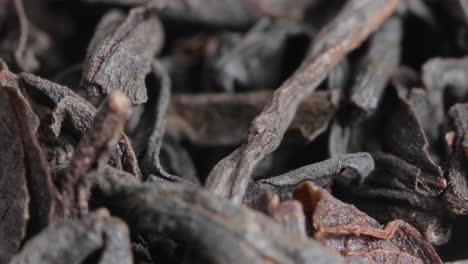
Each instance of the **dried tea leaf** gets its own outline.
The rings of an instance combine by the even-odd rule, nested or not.
[[[189,95],[175,95],[172,99],[168,111],[167,133],[178,141],[187,140],[195,144],[211,146],[228,145],[233,145],[238,144],[247,138],[244,132],[248,130],[249,124],[265,105],[272,96],[272,92],[262,91],[260,92],[255,92],[236,94],[211,94]],[[289,128],[289,133],[300,132],[306,140],[312,141],[325,130],[336,111],[337,106],[333,100],[332,95],[327,92],[318,92],[305,100],[299,107],[298,111]]]
[[[444,118],[445,111],[455,103],[463,102],[468,92],[468,78],[466,77],[468,73],[468,57],[464,57],[462,58],[435,58],[431,59],[423,65],[422,72],[423,70],[422,76],[424,84],[429,91],[429,97],[432,104],[437,107],[435,112],[432,118],[433,122],[441,123]],[[443,100],[448,97],[450,100],[449,104]]]
[[[277,206],[271,213],[271,217],[275,220],[279,222],[286,228],[295,234],[302,237],[307,237],[305,219],[305,218],[301,202],[295,201],[284,201]]]
[[[365,55],[359,63],[354,81],[351,88],[351,103],[362,113],[369,115],[376,111],[388,81],[400,62],[402,31],[402,23],[400,18],[394,17],[384,23],[381,29],[370,39],[368,49]]]
[[[296,62],[292,60],[293,55],[291,51],[296,54],[300,54],[300,48],[307,46],[312,36],[310,30],[298,24],[283,20],[274,20],[266,18],[256,23],[239,41],[236,41],[232,47],[224,47],[221,42],[223,38],[218,39],[218,46],[213,56],[208,58],[207,67],[207,77],[211,82],[209,84],[223,91],[248,91],[273,87],[277,87],[281,83],[288,73],[289,69],[293,63],[299,64],[300,61]]]
[[[68,220],[62,223],[52,225],[27,242],[20,253],[14,257],[10,264],[15,264],[42,263],[46,264],[59,263],[81,263],[92,253],[100,249],[104,246],[103,260],[107,259],[107,255],[113,251],[112,247],[120,247],[128,242],[128,237],[123,224],[110,217],[108,211],[104,209],[101,209],[80,219]],[[120,232],[122,236],[119,238],[120,242],[116,245],[115,237],[111,237],[118,234],[115,232]],[[120,252],[124,258],[123,260],[128,259],[124,252]],[[116,263],[132,263],[130,262],[113,262]]]
[[[108,218],[103,231],[105,239],[105,242],[102,254],[99,260],[98,264],[133,264],[133,258],[131,250],[131,243],[129,239],[129,231],[127,225],[121,220],[117,218]]]
[[[47,226],[52,222],[57,221],[61,214],[62,206],[61,198],[56,191],[55,186],[53,186],[48,162],[36,136],[39,124],[39,120],[32,110],[28,102],[17,87],[5,87],[5,92],[11,107],[15,113],[19,130],[21,136],[24,154],[24,165],[26,169],[26,177],[30,198],[30,215],[31,221],[28,226],[28,232],[31,236]]]
[[[20,134],[16,122],[15,114],[9,106],[4,93],[4,83],[0,82],[0,91],[0,147],[2,150],[2,155],[0,155],[0,190],[1,188],[0,213],[2,219],[0,222],[0,263],[7,263],[14,253],[19,251],[22,239],[25,235],[27,222],[29,217],[28,210],[29,196],[26,183],[26,174],[27,170],[24,163],[24,154]],[[4,74],[1,70],[0,74]]]
[[[334,69],[330,71],[327,80],[327,87],[332,93],[332,94],[336,96],[336,101],[341,101],[346,88],[347,88],[351,77],[351,68],[350,61],[346,55],[341,62],[336,65]]]
[[[295,201],[287,201],[279,203],[279,196],[268,191],[267,191],[262,194],[247,202],[246,205],[269,216],[280,223],[289,230],[293,232],[302,237],[307,237],[305,220],[302,206],[299,202]]]
[[[421,169],[421,177],[416,177],[417,183],[412,186],[417,188],[415,190],[428,195],[437,195],[441,193],[446,186],[446,181],[443,176],[441,167],[434,162],[429,152],[429,144],[426,135],[416,114],[412,103],[404,97],[401,90],[395,88],[390,90],[391,94],[393,109],[386,126],[385,133],[385,145],[388,151],[409,163]]]
[[[10,264],[45,263],[81,263],[89,255],[103,246],[102,232],[104,227],[103,218],[108,217],[108,213],[103,210],[95,214],[91,214],[82,219],[73,220],[69,220],[60,224],[52,225],[27,242],[20,253],[14,257]]]
[[[451,128],[454,132],[453,139],[447,142],[451,151],[448,158],[447,173],[448,186],[444,194],[444,199],[449,209],[454,213],[458,215],[462,214],[463,215],[468,214],[468,188],[466,163],[468,156],[468,104],[456,104],[450,109],[449,114],[451,121]]]
[[[21,84],[31,100],[36,103],[46,103],[49,108],[53,109],[50,116],[50,121],[44,122],[50,124],[49,129],[55,137],[63,136],[80,138],[91,126],[97,110],[92,104],[81,97],[76,93],[67,87],[59,85],[31,74],[20,74]],[[119,143],[119,147],[116,151],[122,165],[122,169],[140,178],[141,174],[135,154],[126,135],[123,135]],[[65,125],[66,133],[61,131]]]
[[[191,182],[195,183],[199,181],[198,174],[196,169],[195,164],[189,152],[180,144],[171,138],[166,136],[163,140],[163,145],[161,151],[160,157],[161,163],[166,170],[170,173],[174,175],[179,175],[185,179]]]
[[[432,193],[434,188],[438,188],[433,181],[427,179],[426,173],[416,166],[394,155],[386,153],[379,153],[374,155],[376,162],[376,171],[372,176],[368,178],[368,181],[394,188],[408,190],[412,190],[422,194]]]
[[[431,95],[430,91],[420,88],[414,88],[409,91],[407,96],[409,101],[413,107],[415,115],[424,131],[429,142],[437,142],[439,135],[439,129],[438,125],[434,120],[434,116],[437,109],[430,101],[430,97]],[[434,151],[431,153],[434,159],[437,158]]]
[[[75,134],[80,135],[89,129],[96,111],[95,107],[89,102],[67,87],[60,85],[39,77],[32,74],[23,73],[19,75],[26,94],[31,98],[31,101],[46,105],[52,109],[50,126],[50,130],[56,138],[61,134],[62,128],[66,121],[69,123],[67,129],[71,129]]]
[[[435,245],[441,245],[447,243],[451,235],[452,218],[440,200],[434,197],[417,194],[412,191],[398,190],[365,185],[353,191],[353,196],[358,197],[356,204],[358,208],[362,210],[382,223],[387,223],[397,219],[400,219],[410,224],[419,230],[426,240]]]
[[[126,17],[117,11],[112,11],[106,15],[98,26],[94,37],[90,42],[83,68],[82,84],[86,89],[90,97],[101,97],[109,93],[114,90],[119,90],[128,96],[133,104],[140,104],[147,101],[147,94],[145,82],[146,75],[150,72],[151,63],[154,57],[162,47],[163,31],[160,21],[153,11],[145,8],[136,8],[131,10]]]
[[[288,17],[297,19],[301,19],[305,12],[308,6],[317,0],[298,0],[293,2],[286,0],[188,0],[98,0],[85,0],[86,2],[95,3],[99,3],[116,4],[128,6],[148,5],[156,9],[162,17],[176,20],[206,24],[211,26],[238,27],[245,27],[250,25],[257,21],[261,16],[268,15],[276,17]]]
[[[333,21],[328,24],[316,37],[302,66],[277,90],[269,103],[262,112],[255,119],[250,128],[247,142],[217,164],[210,173],[205,186],[216,194],[230,199],[237,203],[241,202],[254,168],[262,159],[278,147],[287,129],[292,121],[301,102],[309,96],[326,77],[329,72],[340,62],[347,53],[356,48],[391,15],[398,5],[396,0],[385,1],[377,0],[354,0],[347,3]]]
[[[194,177],[187,178],[191,175],[181,176],[183,177],[173,175],[165,171],[161,164],[160,157],[161,148],[162,148],[164,132],[166,124],[166,114],[169,103],[171,91],[171,81],[167,72],[161,64],[154,63],[152,67],[155,75],[160,76],[161,80],[158,96],[155,107],[155,122],[150,135],[146,142],[146,149],[143,154],[141,162],[140,162],[143,173],[147,176],[149,181],[153,181],[154,177],[158,177],[169,181],[178,182],[184,179],[196,184],[199,184],[198,178]]]
[[[300,185],[294,192],[294,197],[302,202],[305,209],[306,214],[311,214],[315,232],[314,236],[322,241],[329,247],[333,248],[345,256],[356,257],[369,260],[374,263],[442,263],[435,250],[421,235],[417,230],[410,225],[400,220],[397,220],[389,223],[384,227],[375,220],[362,212],[352,205],[346,204],[338,200],[326,191],[316,186],[309,182]]]
[[[130,103],[127,97],[121,92],[115,91],[110,94],[103,103],[94,118],[93,124],[89,130],[82,137],[79,144],[74,153],[67,172],[60,181],[60,189],[62,193],[66,207],[66,216],[82,215],[86,213],[88,209],[87,199],[88,201],[88,179],[84,176],[91,171],[96,170],[108,163],[112,151],[121,137],[125,122],[129,117]]]
[[[345,170],[351,170],[359,177],[361,181],[369,175],[374,168],[374,161],[369,153],[356,153],[354,154],[342,155],[293,170],[284,174],[255,182],[250,188],[262,190],[268,190],[279,195],[282,200],[287,200],[292,198],[292,190],[303,181],[310,181],[319,186],[324,186],[333,180],[333,178],[341,173]],[[251,189],[249,192],[253,192]]]
[[[211,194],[193,186],[167,183],[158,185],[141,184],[128,178],[96,177],[95,196],[94,200],[106,205],[116,214],[124,216],[132,231],[146,234],[153,233],[162,233],[178,241],[190,243],[201,257],[211,263],[264,263],[265,261],[273,263],[343,263],[344,261],[319,245],[316,241],[302,238],[294,234],[268,218],[247,208],[234,205],[227,201],[218,198],[214,200]]]

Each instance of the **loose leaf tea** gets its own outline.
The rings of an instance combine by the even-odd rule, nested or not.
[[[251,92],[233,95],[221,94],[204,94],[195,96],[182,94],[174,96],[171,100],[168,110],[168,114],[167,133],[178,140],[188,140],[194,144],[201,145],[233,145],[241,143],[246,137],[245,131],[247,131],[250,123],[266,104],[272,96],[271,92],[263,91],[261,92]],[[289,133],[299,132],[305,140],[312,141],[325,130],[328,124],[336,111],[337,106],[332,94],[325,92],[319,92],[304,101],[298,108],[297,113],[288,130]],[[218,123],[223,121],[223,126],[209,125]]]
[[[79,220],[71,220],[58,224],[50,226],[28,242],[17,256],[14,257],[10,263],[26,264],[31,263],[59,263],[63,261],[70,263],[80,263],[86,259],[89,255],[102,249],[102,254],[99,263],[131,263],[131,254],[125,251],[129,248],[128,237],[128,230],[125,224],[119,220],[111,217],[105,209],[101,209]],[[118,252],[120,259],[116,262],[110,262],[110,254],[115,254]]]
[[[88,0],[63,1],[45,0],[0,0],[0,171],[0,263],[152,264],[231,263],[374,263],[378,264],[453,263],[468,261],[466,245],[468,205],[468,6],[464,0]]]
[[[83,214],[87,212],[87,182],[85,175],[91,171],[98,169],[100,164],[107,164],[109,157],[109,149],[114,147],[118,141],[129,114],[129,109],[130,103],[127,97],[119,92],[112,92],[103,103],[96,115],[92,126],[87,133],[83,135],[75,151],[65,176],[60,183],[62,192],[66,203],[66,210],[71,210],[66,214],[73,214],[73,210],[78,210],[78,214]]]
[[[220,36],[217,41],[217,48],[213,55],[208,60],[207,65],[208,79],[212,80],[212,87],[227,91],[263,89],[280,85],[283,77],[282,73],[287,71],[286,66],[290,66],[290,63],[285,63],[295,55],[289,50],[293,48],[299,49],[306,46],[310,40],[312,34],[310,29],[305,28],[298,24],[292,23],[286,20],[281,20],[275,21],[271,19],[262,19],[239,41],[235,43],[232,48],[227,42],[231,41],[230,35],[224,37]],[[300,50],[293,51],[300,54]]]
[[[277,0],[273,1],[265,0],[191,0],[187,1],[181,0],[165,0],[161,1],[157,0],[84,0],[93,3],[101,3],[127,5],[133,6],[138,5],[146,5],[150,6],[156,10],[164,17],[176,20],[201,23],[213,26],[236,27],[244,27],[251,24],[263,15],[268,15],[276,17],[290,17],[300,19],[308,6],[316,0],[298,0],[293,4],[287,0]]]
[[[350,51],[354,49],[388,17],[393,12],[397,5],[397,1],[350,1],[330,24],[326,26],[315,38],[316,40],[309,49],[309,53],[302,65],[275,93],[269,104],[265,108],[255,119],[249,129],[248,141],[219,163],[213,169],[207,179],[207,187],[216,193],[239,203],[242,199],[251,174],[258,162],[277,148],[287,128],[291,122],[300,103],[313,92],[331,69]]]
[[[421,169],[418,176],[414,180],[414,188],[417,192],[426,193],[430,195],[438,195],[446,186],[446,181],[443,177],[441,167],[434,162],[429,152],[428,145],[428,141],[420,121],[415,111],[414,104],[410,100],[403,98],[401,93],[397,88],[393,90],[398,94],[395,99],[394,106],[395,110],[387,124],[385,144],[389,151],[411,164]]]
[[[98,97],[101,95],[110,93],[114,89],[124,92],[130,99],[133,104],[140,104],[146,102],[147,98],[145,82],[146,73],[149,73],[152,59],[161,48],[163,39],[163,32],[159,21],[156,15],[150,10],[142,8],[135,8],[130,11],[127,17],[116,11],[112,11],[104,17],[96,29],[95,34],[89,45],[87,54],[84,65],[83,78],[82,85],[86,87],[88,94],[92,97]],[[122,64],[127,64],[123,68]],[[117,71],[120,69],[125,69],[122,71]]]
[[[26,99],[22,95],[18,87],[10,83],[4,85],[4,91],[8,99],[11,108],[15,113],[17,124],[22,141],[24,156],[24,164],[26,171],[26,179],[31,200],[29,206],[36,209],[30,213],[31,221],[29,225],[28,232],[36,232],[48,226],[55,218],[54,213],[59,211],[61,208],[54,208],[56,205],[60,207],[60,198],[52,183],[49,167],[36,137],[39,121],[36,115],[32,111]],[[10,82],[14,82],[19,80],[11,76]],[[2,72],[6,75],[10,74],[6,72]]]
[[[402,36],[402,21],[398,18],[392,18],[386,22],[378,32],[374,35],[370,41],[368,49],[365,56],[360,60],[359,70],[356,74],[355,80],[351,89],[351,101],[358,110],[368,115],[372,114],[376,110],[378,106],[388,79],[398,66],[400,58],[401,49],[400,44]]]
[[[181,242],[192,243],[198,248],[200,256],[212,263],[226,262],[231,263],[238,261],[245,263],[254,263],[268,261],[275,263],[311,263],[316,261],[323,262],[344,263],[344,260],[326,250],[315,241],[303,238],[283,228],[278,224],[258,213],[243,207],[236,206],[221,198],[213,198],[207,191],[188,185],[161,184],[160,186],[143,185],[130,178],[102,177],[96,179],[96,200],[111,204],[111,211],[126,216],[131,228],[136,231],[145,233],[162,232]],[[156,200],[162,201],[159,203],[152,203]],[[241,234],[249,234],[247,237]]]
[[[260,190],[268,190],[277,194],[283,199],[291,199],[293,189],[302,182],[307,181],[311,181],[320,186],[324,186],[332,181],[333,177],[339,174],[345,170],[353,170],[361,180],[369,175],[374,168],[374,162],[370,154],[366,153],[356,153],[347,155],[339,156],[290,171],[284,174],[276,176],[266,179],[260,180],[251,185],[248,191],[250,196],[254,195],[252,193],[260,192]]]
[[[294,192],[294,197],[303,203],[306,214],[311,214],[311,219],[314,231],[314,236],[323,241],[324,244],[337,250],[346,256],[351,256],[363,258],[373,262],[384,260],[384,263],[442,263],[434,249],[421,235],[418,231],[408,224],[400,220],[393,221],[382,227],[378,222],[355,208],[354,206],[345,204],[337,200],[326,191],[315,186],[308,181],[298,187]]]
[[[4,150],[0,160],[2,167],[0,176],[1,180],[2,198],[0,204],[2,219],[0,226],[1,237],[0,242],[0,262],[5,263],[17,252],[19,251],[21,242],[25,235],[28,216],[29,196],[26,179],[26,164],[24,164],[24,153],[19,130],[16,125],[15,114],[8,106],[8,102],[5,95],[4,88],[2,88],[2,93],[0,93],[1,107],[0,115],[2,136],[1,139],[1,146]]]

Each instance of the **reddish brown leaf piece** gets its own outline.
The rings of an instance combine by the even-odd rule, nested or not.
[[[396,219],[402,220],[410,224],[414,227],[433,245],[442,245],[447,243],[451,236],[453,219],[443,201],[436,197],[418,194],[411,190],[402,190],[397,186],[388,188],[384,188],[378,185],[370,185],[364,184],[353,190],[353,202],[358,208],[377,220],[381,223],[387,223]]]
[[[288,229],[293,232],[302,237],[307,237],[305,220],[305,217],[303,211],[302,204],[297,201],[290,200],[280,203],[279,196],[268,191],[267,191],[262,194],[247,202],[246,205],[267,215],[279,222]]]
[[[384,227],[375,220],[359,210],[354,206],[342,202],[333,197],[330,193],[323,189],[315,186],[311,182],[307,182],[300,185],[294,192],[294,197],[304,204],[305,213],[311,217],[315,237],[323,242],[327,246],[335,249],[345,256],[356,258],[366,259],[373,263],[431,263],[433,264],[442,263],[433,247],[423,237],[417,230],[410,225],[400,220],[396,220],[389,223]]]

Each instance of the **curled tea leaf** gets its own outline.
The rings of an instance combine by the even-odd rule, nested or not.
[[[237,203],[241,202],[254,168],[262,159],[278,147],[299,106],[317,87],[326,77],[329,72],[340,62],[347,53],[356,48],[391,15],[396,8],[398,0],[384,1],[377,0],[361,1],[355,0],[347,3],[333,21],[328,24],[317,36],[309,50],[310,52],[300,68],[277,90],[269,103],[253,122],[250,128],[247,142],[217,164],[209,174],[206,184],[207,188],[217,194],[230,199]]]
[[[355,79],[351,89],[351,103],[360,111],[368,115],[376,111],[388,81],[391,75],[397,67],[399,63],[401,50],[400,44],[402,37],[402,23],[400,19],[396,17],[390,19],[384,24],[380,30],[376,32],[370,40],[368,49],[364,57],[362,58],[358,67]]]
[[[268,218],[247,208],[238,206],[219,198],[214,199],[210,193],[194,186],[168,183],[157,185],[142,184],[127,178],[105,177],[96,177],[94,192],[96,200],[108,206],[111,211],[123,216],[130,225],[131,232],[158,233],[165,234],[176,241],[193,243],[197,249],[196,253],[211,262],[229,262],[255,263],[268,261],[272,263],[302,263],[323,262],[344,263],[342,259],[320,246],[318,242],[300,237],[284,228],[279,224]]]
[[[99,168],[108,162],[110,153],[115,147],[122,133],[125,122],[128,118],[129,114],[130,103],[127,96],[117,91],[110,94],[97,112],[92,125],[89,131],[83,135],[77,148],[74,153],[67,172],[64,177],[60,182],[61,191],[66,203],[67,209],[66,216],[81,215],[87,212],[88,208],[87,202],[88,180],[85,176],[91,171]]]
[[[324,186],[331,181],[337,175],[338,175],[346,169],[355,172],[361,181],[369,175],[374,168],[374,162],[370,154],[366,153],[356,153],[354,154],[342,155],[293,170],[284,174],[255,182],[251,188],[258,189],[264,189],[279,194],[282,200],[291,199],[292,197],[292,190],[303,181],[310,181],[319,186]]]
[[[100,263],[131,263],[131,259],[129,259],[129,252],[125,253],[125,250],[119,251],[119,257],[123,257],[116,262],[109,262],[109,254],[116,253],[115,249],[120,247],[122,249],[129,247],[129,240],[126,226],[118,220],[109,216],[108,210],[100,209],[93,213],[88,215],[81,219],[68,220],[62,223],[52,225],[27,242],[19,254],[14,257],[10,263],[15,264],[43,263],[47,264],[60,263],[82,263],[89,256],[103,247],[104,252],[102,254]],[[120,236],[116,241],[115,235]]]
[[[172,99],[168,111],[168,118],[167,133],[177,140],[181,141],[186,139],[195,144],[211,146],[228,145],[234,145],[239,143],[246,138],[245,131],[247,131],[249,124],[260,111],[272,96],[272,92],[262,91],[260,92],[254,92],[238,94],[212,94],[190,95],[175,95]],[[289,127],[288,132],[292,134],[302,133],[303,138],[309,141],[313,140],[325,130],[336,111],[337,106],[333,100],[333,95],[327,92],[318,92],[308,98],[300,105],[296,116]]]
[[[294,192],[294,197],[302,202],[304,206],[306,214],[311,214],[313,227],[315,232],[314,236],[321,240],[326,245],[335,249],[345,256],[356,257],[368,260],[375,263],[442,263],[434,248],[421,235],[417,230],[410,225],[400,220],[396,220],[389,223],[384,227],[375,220],[364,213],[358,210],[355,206],[346,204],[338,200],[326,191],[316,186],[309,182],[300,185]]]
[[[109,93],[114,90],[119,90],[128,96],[133,104],[140,104],[147,101],[147,94],[145,82],[145,77],[150,72],[152,59],[162,47],[163,31],[160,22],[155,13],[150,10],[143,8],[135,8],[130,11],[127,17],[117,11],[113,11],[106,15],[98,26],[94,37],[90,42],[83,69],[82,84],[87,90],[88,94],[92,97],[101,97]]]

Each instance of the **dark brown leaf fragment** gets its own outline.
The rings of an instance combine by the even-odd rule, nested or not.
[[[245,27],[251,25],[258,20],[261,16],[268,15],[276,17],[288,17],[297,19],[301,19],[307,8],[315,0],[299,0],[292,2],[285,0],[277,0],[273,1],[267,0],[174,0],[85,0],[91,3],[103,3],[124,5],[128,6],[149,5],[156,9],[162,17],[180,21],[200,23],[213,26],[236,27]]]
[[[419,193],[424,194],[433,193],[433,189],[437,188],[431,180],[427,180],[427,173],[416,166],[394,155],[386,153],[374,154],[376,161],[376,171],[372,176],[368,178],[368,181],[394,188],[409,190],[413,190]]]
[[[348,52],[356,48],[392,14],[396,8],[398,1],[394,0],[354,0],[348,2],[335,19],[331,22],[318,34],[309,50],[308,56],[300,68],[277,90],[269,103],[262,112],[255,119],[250,128],[247,142],[217,164],[210,173],[205,187],[217,194],[230,199],[237,203],[241,202],[254,168],[262,159],[278,147],[287,129],[292,121],[299,106],[317,87],[326,77],[329,72],[339,63]]]
[[[389,152],[411,164],[421,169],[420,177],[416,175],[416,183],[411,185],[415,190],[424,194],[436,196],[441,193],[446,186],[446,181],[443,176],[441,167],[434,162],[429,152],[429,143],[419,118],[415,111],[414,106],[410,100],[406,99],[401,89],[393,88],[390,95],[392,99],[393,110],[386,125],[385,134],[385,145]]]
[[[124,248],[129,245],[128,236],[126,226],[114,218],[110,217],[108,211],[104,209],[100,209],[80,219],[68,220],[62,223],[52,225],[27,242],[20,253],[14,257],[10,264],[26,264],[41,263],[48,264],[71,263],[82,263],[88,256],[102,248],[104,250],[101,260],[106,264],[109,259],[109,253],[115,253],[116,248]],[[111,263],[131,263],[128,256],[124,251],[120,251],[119,257],[123,257],[116,262]],[[115,236],[119,236],[117,241]]]
[[[125,122],[129,117],[130,103],[127,96],[117,91],[111,93],[103,103],[101,107],[96,114],[92,126],[88,132],[83,135],[78,146],[75,151],[67,172],[64,177],[60,182],[60,188],[66,203],[67,208],[66,216],[82,215],[87,212],[88,208],[87,202],[88,180],[85,176],[92,170],[98,170],[100,166],[107,164],[111,151],[115,148],[117,143],[121,136]]]
[[[46,104],[52,111],[48,120],[43,120],[48,126],[49,131],[56,137],[64,141],[64,137],[81,138],[82,134],[90,129],[97,110],[92,104],[67,87],[59,85],[47,80],[31,74],[24,73],[20,75],[22,87],[25,91],[31,101],[38,104]],[[119,147],[116,151],[115,155],[119,156],[122,169],[133,174],[137,177],[141,177],[139,168],[135,153],[132,148],[126,135],[123,135],[119,143]]]
[[[250,123],[261,110],[272,96],[272,92],[262,91],[237,94],[211,94],[189,95],[175,95],[172,99],[168,111],[167,133],[179,141],[188,140],[195,144],[209,146],[232,145],[241,143],[246,137],[245,133],[248,129]],[[309,141],[313,140],[325,130],[336,111],[337,106],[333,99],[333,95],[327,92],[318,92],[308,98],[300,105],[296,115],[287,131],[294,134],[301,133],[303,138]]]
[[[374,186],[365,184],[352,191],[354,204],[359,208],[382,223],[387,223],[397,219],[403,220],[418,229],[423,236],[433,245],[441,245],[447,243],[451,236],[453,218],[441,200],[437,198],[425,195],[418,194],[411,190],[403,190],[395,188],[382,187],[377,185]]]
[[[284,174],[257,181],[249,188],[264,190],[268,190],[279,195],[282,200],[287,200],[292,198],[292,192],[294,188],[302,182],[307,181],[311,181],[318,186],[324,186],[332,181],[334,178],[345,170],[353,171],[358,177],[361,182],[371,173],[374,168],[374,162],[371,155],[367,153],[356,153],[352,154],[342,155],[335,157],[290,171]]]
[[[445,111],[455,103],[462,103],[468,93],[468,57],[463,57],[461,58],[432,58],[423,65],[422,71],[422,76],[424,84],[429,91],[429,98],[432,104],[437,107],[432,119],[432,120],[438,124],[443,122]],[[450,100],[448,105],[444,102],[444,98],[448,98]]]
[[[398,17],[393,17],[383,24],[382,28],[373,35],[369,42],[369,46],[364,57],[361,60],[356,71],[356,76],[352,85],[351,92],[351,102],[358,110],[366,115],[369,115],[376,111],[388,81],[400,62],[402,31],[402,20]]]
[[[129,178],[103,177],[97,177],[94,194],[95,200],[100,201],[117,214],[122,215],[129,224],[132,232],[154,233],[165,234],[177,241],[190,243],[197,254],[201,254],[204,260],[215,263],[262,263],[266,262],[275,263],[343,263],[344,261],[319,245],[316,241],[302,238],[284,228],[279,224],[268,218],[247,208],[238,206],[219,198],[214,199],[211,194],[194,186],[168,183],[157,185],[141,184]]]
[[[162,47],[163,35],[163,30],[159,20],[154,11],[144,8],[131,9],[127,17],[118,11],[112,11],[106,15],[98,26],[94,36],[89,45],[83,69],[82,83],[91,97],[101,98],[114,90],[121,91],[129,97],[132,104],[139,104],[147,102],[147,92],[145,82],[145,77],[150,71],[153,58]]]
[[[103,235],[105,239],[105,243],[103,249],[102,256],[101,254],[98,264],[133,264],[133,258],[131,250],[131,244],[129,238],[129,231],[127,225],[121,220],[117,218],[110,218],[106,220],[106,225],[104,226]]]
[[[300,54],[300,47],[306,48],[312,37],[312,32],[302,25],[285,20],[274,20],[269,18],[265,18],[256,23],[241,39],[228,46],[221,42],[225,39],[222,36],[217,39],[217,48],[212,56],[208,57],[207,66],[207,77],[209,85],[215,89],[231,92],[238,91],[249,91],[274,87],[279,86],[288,73],[290,64],[295,63],[299,64],[300,61],[295,62],[290,60],[293,56],[293,52]]]
[[[468,147],[468,104],[456,104],[449,110],[449,116],[451,120],[451,124],[450,128],[455,132],[454,139],[450,141],[448,147],[452,150],[448,157],[447,172],[447,177],[448,185],[444,195],[444,200],[446,201],[447,205],[452,212],[458,215],[462,214],[463,215],[468,214],[468,183],[467,181],[468,171],[466,167]]]
[[[14,112],[10,108],[4,92],[4,84],[0,83],[0,147],[2,150],[2,155],[0,155],[0,213],[1,217],[0,226],[0,263],[7,263],[10,259],[20,248],[21,241],[25,235],[28,218],[29,208],[28,210],[29,197],[26,180],[26,174],[27,170],[24,163],[24,154],[21,139]]]
[[[39,123],[38,117],[33,112],[27,100],[22,94],[17,85],[11,85],[11,83],[5,85],[4,91],[7,96],[10,106],[15,113],[17,125],[21,137],[24,154],[24,165],[26,169],[26,177],[30,198],[30,213],[31,221],[28,226],[28,231],[29,235],[33,235],[53,222],[57,220],[61,213],[61,198],[53,185],[48,162],[36,136]],[[19,82],[18,78],[10,73],[3,71],[0,75],[7,76],[11,82]]]
[[[166,123],[166,116],[171,94],[171,81],[167,72],[163,66],[155,62],[152,66],[152,70],[155,75],[160,77],[161,80],[158,94],[155,106],[154,115],[156,120],[148,139],[144,141],[146,148],[140,163],[143,172],[146,176],[148,181],[154,180],[154,177],[158,177],[168,181],[177,182],[183,181],[184,179],[196,184],[199,184],[198,178],[194,177],[187,178],[191,175],[182,175],[182,177],[168,173],[162,166],[160,158],[160,154],[163,143],[163,139]]]

